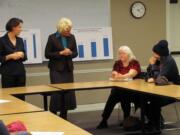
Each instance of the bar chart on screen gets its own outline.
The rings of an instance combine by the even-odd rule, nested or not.
[[[113,59],[113,53],[112,36],[112,31],[111,27],[103,27],[101,28],[81,28],[73,29],[73,34],[75,35],[77,44],[78,54],[79,54],[77,58],[74,59],[74,61],[79,61],[96,60],[102,60]]]
[[[41,40],[40,29],[26,29],[28,30],[23,30],[21,34],[20,33],[19,37],[23,38],[24,46],[27,56],[28,60],[23,63],[27,64],[31,64],[42,63],[42,51]],[[4,35],[7,32],[3,31],[0,31],[0,36]]]

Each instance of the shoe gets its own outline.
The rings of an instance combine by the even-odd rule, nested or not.
[[[103,129],[108,128],[108,126],[107,121],[102,120],[98,126],[97,125],[97,129]]]
[[[119,127],[123,127],[123,122],[124,121],[120,122]]]
[[[161,130],[156,126],[150,122],[149,121],[146,125],[145,123],[145,131],[147,135],[157,135],[161,134]]]

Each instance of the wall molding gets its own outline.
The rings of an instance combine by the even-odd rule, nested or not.
[[[103,68],[101,69],[88,69],[76,70],[75,69],[74,74],[83,74],[94,73],[98,73],[111,72],[112,70],[112,68]],[[39,72],[35,73],[27,73],[27,77],[35,77],[44,76],[48,76],[49,74],[49,72]],[[145,71],[147,66],[142,66],[141,69],[142,67],[142,71]]]

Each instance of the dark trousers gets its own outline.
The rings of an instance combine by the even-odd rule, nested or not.
[[[3,88],[4,88],[19,87],[27,85],[26,84],[26,76],[24,75],[16,75],[12,76],[6,75],[2,75],[1,79],[2,87]],[[16,97],[22,100],[25,100],[25,96],[23,95],[17,95]]]
[[[76,108],[76,100],[75,91],[70,91],[66,92],[66,93],[62,95],[61,93],[54,93],[51,95],[50,106],[49,108],[51,112],[55,113],[56,114],[59,110],[60,112],[60,116],[63,118],[67,118],[67,114],[68,110],[72,110]],[[69,83],[74,81],[74,79],[73,72],[67,71],[66,70],[62,72],[61,72],[54,70],[50,70],[50,80],[52,84],[63,83]],[[63,108],[62,98],[63,100],[64,98],[64,107],[66,108]]]
[[[147,117],[149,120],[149,122],[159,129],[160,128],[161,116],[161,108],[165,106],[175,102],[175,100],[163,97],[153,96],[147,96],[146,102],[145,113]]]
[[[113,88],[111,91],[111,93],[107,101],[102,115],[103,119],[104,120],[108,120],[108,119],[110,116],[116,104],[120,102],[121,104],[122,109],[124,113],[124,119],[125,119],[130,116],[131,106],[131,102],[133,102],[133,98],[135,98],[132,93],[131,93],[126,90],[121,89],[117,88]]]

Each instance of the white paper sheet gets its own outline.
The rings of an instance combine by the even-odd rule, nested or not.
[[[64,132],[31,132],[32,135],[64,135]]]
[[[132,78],[120,79],[109,78],[110,82],[111,81],[124,82],[132,81],[133,79]]]
[[[0,99],[0,104],[6,103],[11,101],[7,100]]]

